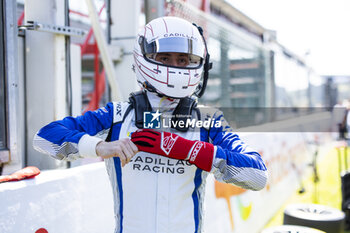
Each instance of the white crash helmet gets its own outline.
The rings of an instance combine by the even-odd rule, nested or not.
[[[183,19],[176,17],[160,17],[149,22],[139,33],[136,39],[133,53],[134,59],[133,69],[136,73],[137,81],[145,88],[150,91],[172,98],[183,98],[191,95],[197,91],[202,75],[205,62],[209,63],[209,57],[206,50],[206,45],[203,37],[200,32],[201,28],[198,27]],[[189,64],[185,67],[180,67],[165,65],[155,60],[156,53],[171,53],[169,52],[184,53],[189,55]]]

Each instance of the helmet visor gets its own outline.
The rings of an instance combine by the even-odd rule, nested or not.
[[[140,37],[141,41],[140,42],[141,49],[143,54],[146,58],[152,62],[162,65],[167,65],[162,62],[156,59],[157,54],[177,53],[188,56],[188,63],[186,66],[180,65],[168,65],[169,66],[177,67],[196,68],[200,67],[202,64],[204,56],[204,46],[202,41],[197,40],[184,37],[169,37],[156,40],[148,43],[144,37]]]

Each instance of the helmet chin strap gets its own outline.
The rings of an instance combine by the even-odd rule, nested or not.
[[[145,83],[141,83],[143,88],[148,91],[155,94],[159,97],[161,98],[163,97],[167,97],[167,96],[158,92],[156,88],[155,88],[147,81],[143,82]]]
[[[149,91],[150,92],[155,93],[158,97],[163,98],[161,97],[166,97],[170,99],[178,99],[187,98],[185,97],[179,98],[168,96],[162,93],[158,92],[156,88],[155,88],[147,81],[146,81],[142,83],[140,82],[139,82],[145,90]]]
[[[157,90],[147,81],[143,82],[143,83],[139,81],[139,82],[142,86],[142,87],[148,91],[153,93],[157,93],[158,94]]]

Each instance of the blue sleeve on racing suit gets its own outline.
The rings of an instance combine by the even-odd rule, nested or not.
[[[101,135],[109,129],[113,122],[113,103],[108,103],[106,106],[96,110],[87,112],[84,115],[76,117],[65,117],[64,119],[52,122],[40,129],[33,139],[33,147],[40,152],[50,155],[56,159],[63,160],[74,160],[78,158],[82,158],[83,156],[79,154],[78,145],[80,139],[86,134],[93,136]]]
[[[216,154],[213,161],[213,166],[211,171],[219,182],[231,183],[243,188],[253,190],[260,190],[265,187],[267,180],[267,169],[259,153],[251,148],[240,139],[238,135],[232,132],[232,129],[225,120],[221,112],[217,112],[214,115],[215,122],[220,121],[222,126],[218,127],[212,127],[209,132],[209,137],[213,145],[216,146]]]

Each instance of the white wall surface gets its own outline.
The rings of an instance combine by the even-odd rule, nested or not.
[[[112,193],[104,163],[100,162],[71,169],[44,171],[34,179],[16,182],[11,182],[0,184],[0,233],[35,233],[39,228],[44,228],[50,233],[98,233],[96,232],[111,233],[114,231],[114,223],[113,202]]]

